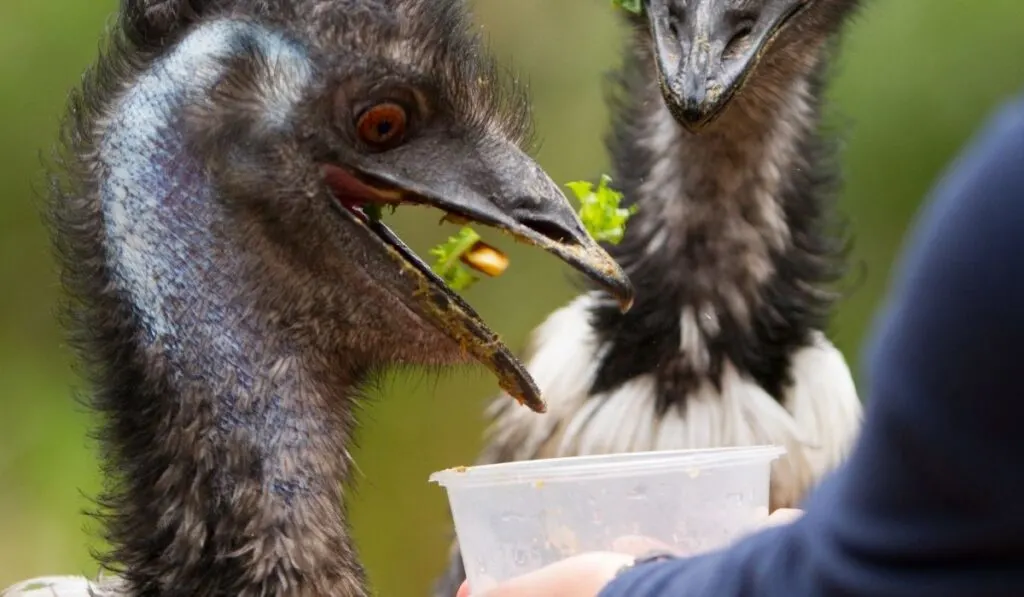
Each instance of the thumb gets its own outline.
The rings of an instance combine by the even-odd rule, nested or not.
[[[634,557],[610,552],[592,552],[571,557],[526,574],[511,579],[477,597],[594,597],[625,566],[634,562]]]

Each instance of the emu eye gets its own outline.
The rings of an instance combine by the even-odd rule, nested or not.
[[[369,107],[357,117],[356,129],[361,140],[372,147],[379,149],[387,149],[399,143],[403,139],[406,128],[407,116],[404,108],[394,102],[385,102]]]

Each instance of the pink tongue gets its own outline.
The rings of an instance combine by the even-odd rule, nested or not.
[[[326,182],[340,202],[347,208],[356,208],[366,203],[377,202],[383,202],[373,188],[363,183],[343,169],[332,165],[322,165],[322,171]]]

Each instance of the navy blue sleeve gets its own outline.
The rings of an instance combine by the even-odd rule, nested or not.
[[[938,185],[911,238],[890,301],[868,351],[868,404],[863,432],[850,459],[823,482],[804,504],[806,515],[794,524],[757,533],[722,551],[698,557],[637,566],[606,587],[599,597],[921,597],[1024,596],[1024,258],[1024,101],[1000,110]]]

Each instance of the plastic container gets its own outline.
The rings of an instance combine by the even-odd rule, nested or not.
[[[656,543],[684,554],[694,554],[726,545],[767,518],[771,463],[786,452],[782,447],[762,446],[718,449],[648,452],[535,460],[473,467],[459,467],[434,473],[429,480],[446,487],[467,577],[475,594],[496,584],[578,553],[599,550],[630,552],[647,551],[639,543]]]

